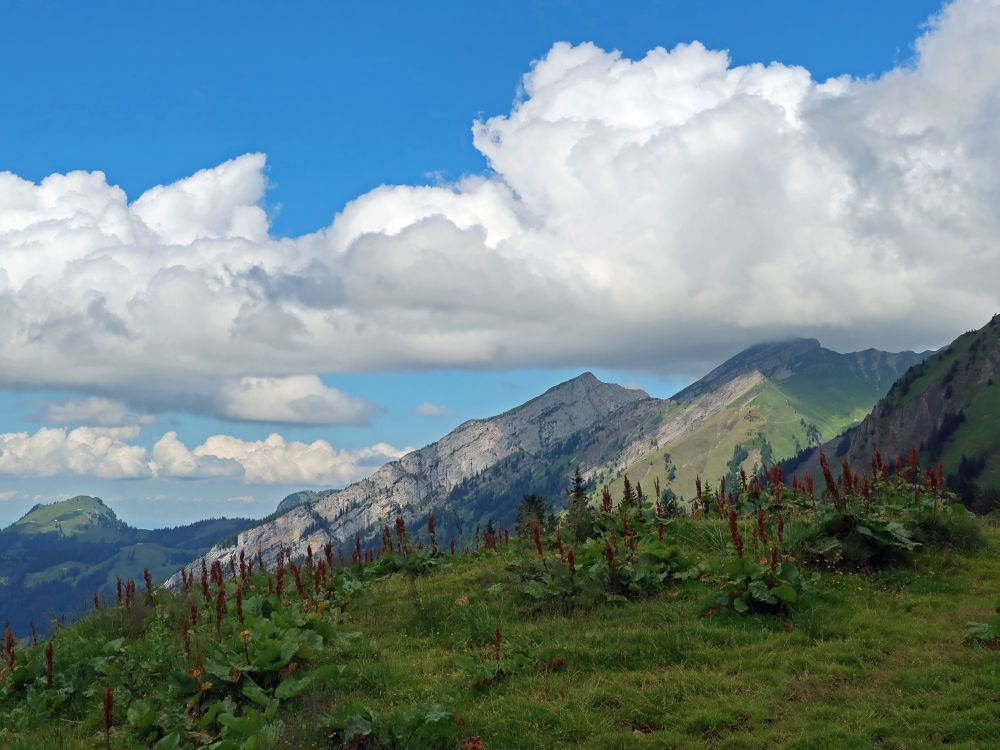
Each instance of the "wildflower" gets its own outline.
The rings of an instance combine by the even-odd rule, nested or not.
[[[812,474],[807,474],[804,481],[805,483],[805,489],[807,494],[810,498],[814,498],[814,482]]]
[[[454,556],[456,551],[456,541],[453,537],[450,541],[450,552],[451,556]]]
[[[120,576],[116,576],[116,604],[121,605],[123,597],[123,584],[122,580]]]
[[[51,639],[47,644],[45,649],[46,669],[46,683],[48,688],[52,688],[53,684],[53,645]]]
[[[221,641],[221,628],[222,620],[226,605],[225,589],[223,585],[218,587],[215,606],[216,622],[215,620],[217,638]]]
[[[106,749],[110,750],[110,731],[113,725],[113,696],[111,686],[106,686],[103,701],[103,712],[105,731]]]
[[[190,621],[186,616],[182,623],[182,638],[183,648],[185,655],[190,655],[190,650],[191,646],[189,629],[190,627]]]
[[[575,561],[575,556],[573,548],[570,548],[567,553],[566,561],[568,569],[571,574],[575,574],[576,570]]]
[[[198,610],[196,604],[193,603],[190,605],[191,621],[192,626],[197,626],[198,622]]]
[[[16,667],[15,650],[15,638],[9,625],[5,627],[4,634],[4,650],[10,669],[12,670]]]
[[[840,493],[829,466],[825,453],[821,450],[819,456],[820,464],[828,490],[832,498],[837,509],[840,510],[842,506]]]
[[[564,547],[561,538],[561,534],[559,529],[557,527],[556,534],[556,546],[558,550],[561,562],[564,558]]]
[[[700,476],[696,476],[696,497],[701,500],[702,492],[702,485],[701,481]]]
[[[328,542],[324,545],[324,554],[327,567],[332,573],[334,566],[333,560],[332,543]],[[388,527],[384,527],[384,531],[388,531]]]
[[[147,600],[151,600],[153,595],[153,583],[151,574],[147,567],[144,570],[144,580],[146,588],[146,592]]]
[[[606,541],[605,546],[605,557],[609,567],[613,567],[615,559],[615,550],[610,541]]]
[[[544,552],[541,540],[540,529],[539,523],[535,522],[532,528],[532,536],[535,547],[540,557],[544,559]]]
[[[657,523],[657,532],[659,541],[663,541],[665,528],[663,523]]]
[[[737,552],[738,556],[742,558],[744,545],[743,540],[738,527],[738,515],[736,510],[731,510],[729,514],[729,528],[733,545]]]
[[[243,608],[243,595],[241,586],[237,585],[235,594],[236,602],[236,607],[237,617],[242,626],[245,623]]]
[[[612,498],[608,487],[605,485],[603,489],[602,496],[602,510],[606,513],[610,513],[612,509]]]
[[[771,548],[771,558],[770,563],[772,572],[777,570],[777,569],[780,558],[780,554],[777,546],[776,545]]]
[[[435,520],[433,512],[431,512],[428,517],[428,531],[431,541],[432,548],[436,551],[437,547],[436,542],[436,535]]]

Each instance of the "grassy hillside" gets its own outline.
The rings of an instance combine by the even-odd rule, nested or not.
[[[664,444],[613,477],[609,485],[613,496],[620,496],[625,475],[651,492],[657,478],[662,488],[674,491],[677,496],[688,498],[693,496],[696,476],[707,482],[717,483],[721,477],[729,475],[730,485],[742,466],[749,473],[764,460],[767,464],[789,457],[826,436],[837,435],[863,417],[874,402],[865,389],[857,389],[849,398],[844,391],[827,390],[823,380],[810,381],[806,378],[795,378],[781,383],[765,379],[678,440]]]
[[[35,506],[26,514],[7,529],[8,532],[20,535],[52,534],[61,537],[73,537],[80,540],[95,541],[104,541],[116,538],[126,527],[100,499],[88,496],[77,496],[61,502]]]
[[[872,350],[843,354],[824,349],[816,340],[801,339],[757,345],[740,353],[676,395],[674,411],[699,408],[695,399],[720,392],[737,376],[755,375],[758,381],[693,430],[651,447],[649,453],[623,467],[613,461],[597,477],[598,484],[609,483],[612,494],[619,495],[626,476],[650,491],[656,481],[679,497],[691,497],[697,477],[713,485],[726,475],[731,486],[741,467],[750,473],[754,466],[790,458],[806,448],[830,439],[861,421],[907,367],[924,359],[928,353],[906,352],[895,354]]]
[[[664,519],[649,507],[598,513],[589,541],[574,543],[575,570],[550,539],[518,540],[453,555],[408,542],[373,563],[330,572],[285,571],[283,594],[272,593],[278,573],[211,584],[207,600],[197,579],[187,594],[163,592],[98,612],[54,634],[52,687],[48,687],[42,649],[14,651],[18,667],[0,677],[0,744],[14,750],[42,747],[89,748],[103,745],[105,725],[100,706],[106,684],[111,689],[110,738],[114,748],[435,748],[753,748],[988,747],[1000,719],[1000,672],[994,650],[963,641],[967,620],[985,620],[995,605],[1000,530],[952,510],[929,484],[915,505],[913,485],[898,480],[877,488],[874,500],[849,495],[812,511],[812,498],[755,487],[720,514],[731,514],[733,531],[719,518],[718,498],[705,498],[710,518]],[[870,528],[888,530],[875,547],[860,551],[841,535],[839,559],[815,551],[846,518],[864,519]],[[737,586],[743,575],[782,580],[758,590]],[[756,562],[780,544],[777,563]],[[192,603],[200,624],[189,623]]]

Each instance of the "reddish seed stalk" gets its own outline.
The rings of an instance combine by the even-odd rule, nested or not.
[[[575,555],[572,547],[568,549],[566,561],[568,569],[572,576],[576,571],[575,560]]]
[[[819,458],[820,464],[828,490],[834,502],[835,506],[839,511],[842,507],[841,495],[835,481],[826,456],[824,452],[820,450]]]
[[[742,558],[744,546],[743,540],[738,527],[738,515],[736,510],[731,510],[729,514],[729,528],[733,545],[736,550],[739,557]]]
[[[190,618],[192,626],[197,626],[198,622],[198,609],[196,604],[192,603],[190,606]]]
[[[602,510],[606,513],[611,513],[612,509],[612,497],[610,493],[609,488],[605,485],[603,489],[602,496]]]
[[[182,623],[182,639],[184,652],[186,656],[190,655],[191,646],[190,637],[190,621],[186,616]]]
[[[532,528],[532,536],[535,548],[540,558],[544,558],[544,552],[541,540],[540,526],[539,523],[535,522]]]
[[[106,749],[110,750],[110,734],[113,723],[113,696],[111,686],[106,686],[103,701],[103,711],[105,730]]]
[[[215,620],[217,639],[221,641],[221,630],[222,620],[226,605],[225,591],[224,586],[220,586],[217,591],[215,608],[216,612],[216,622]]]
[[[245,626],[245,622],[243,608],[243,595],[242,588],[237,584],[235,595],[236,601],[236,608],[237,616],[241,626]]]
[[[53,645],[51,639],[47,644],[45,649],[46,669],[46,681],[47,687],[51,689],[53,686]]]
[[[144,580],[146,588],[146,592],[147,600],[152,600],[153,594],[153,582],[151,574],[147,567],[144,570]]]
[[[9,625],[5,627],[4,634],[4,650],[9,667],[12,671],[16,667],[15,648],[15,638]]]

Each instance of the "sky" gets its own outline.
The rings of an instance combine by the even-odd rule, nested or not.
[[[171,525],[218,515],[264,516],[288,491],[344,485],[465,421],[503,411],[585,370],[664,398],[752,342],[809,335],[838,350],[935,348],[986,322],[1000,307],[1000,129],[1000,3],[994,0],[808,3],[792,2],[254,3],[71,4],[0,0],[0,286],[0,526],[38,502],[96,493],[135,526]]]

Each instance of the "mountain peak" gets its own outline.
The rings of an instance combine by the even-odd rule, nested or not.
[[[10,531],[23,534],[37,534],[54,533],[64,536],[87,534],[96,530],[115,530],[126,526],[100,498],[82,495],[62,501],[36,505],[10,527]]]

